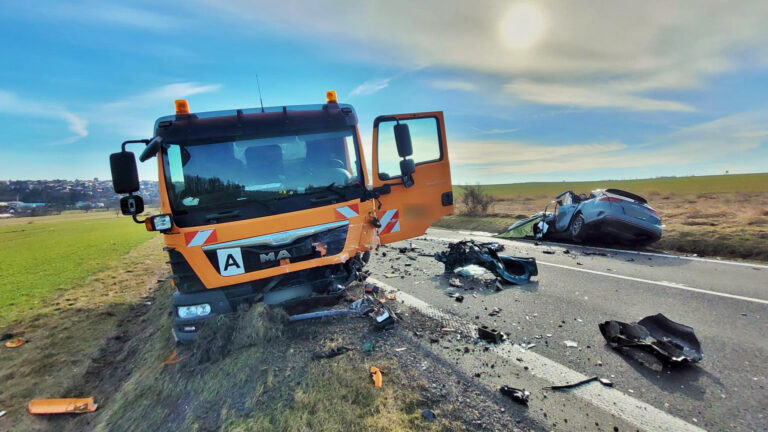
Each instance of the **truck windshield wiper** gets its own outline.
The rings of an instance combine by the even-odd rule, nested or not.
[[[337,195],[340,199],[346,200],[346,196],[341,190],[344,188],[341,186],[337,186],[334,181],[328,185],[323,187],[315,187],[307,189],[307,191],[315,192],[319,192],[326,191],[332,192]]]

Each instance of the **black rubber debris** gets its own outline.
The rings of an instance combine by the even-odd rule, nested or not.
[[[572,389],[591,382],[596,381],[607,387],[613,387],[613,383],[609,380],[601,378],[596,376],[589,378],[573,383],[561,385],[544,387],[544,389],[549,390],[563,390]]]
[[[700,344],[691,327],[677,323],[660,313],[642,319],[637,323],[627,323],[611,320],[598,325],[602,334],[611,347],[615,349],[637,348],[653,354],[663,362],[668,364],[677,365],[693,364],[701,360],[703,356]]]
[[[326,351],[314,353],[313,356],[314,359],[326,359],[333,358],[340,355],[344,354],[352,350],[352,349],[345,346],[340,346]]]
[[[432,410],[428,409],[425,409],[421,411],[421,416],[428,422],[434,422],[436,419],[436,415]]]
[[[503,385],[499,390],[502,394],[508,397],[514,401],[520,404],[527,405],[529,400],[530,392],[524,390],[515,388],[505,385]]]

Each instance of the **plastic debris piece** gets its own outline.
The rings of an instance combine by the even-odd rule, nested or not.
[[[178,355],[178,350],[174,349],[174,350],[171,354],[163,363],[163,365],[171,365],[176,364],[182,361],[187,358],[190,354]]]
[[[72,398],[50,399],[34,399],[28,403],[28,412],[31,414],[75,414],[92,412],[96,410],[98,405],[94,403],[93,397],[85,398]]]
[[[473,265],[469,265],[455,269],[454,273],[467,277],[481,277],[485,275],[489,275],[490,271],[478,265],[471,264]]]
[[[464,298],[465,297],[461,295],[457,295],[455,298],[455,301],[460,303],[463,302]]]
[[[13,336],[13,334],[11,333],[5,333],[1,335],[0,336],[0,341],[4,341],[12,338]]]
[[[495,329],[490,328],[484,325],[478,328],[478,337],[481,339],[486,341],[490,343],[498,343],[502,341],[503,337],[502,333]]]
[[[464,286],[463,285],[461,281],[457,278],[452,278],[449,280],[449,284],[454,287],[460,288]]]
[[[520,404],[527,405],[529,400],[530,392],[520,389],[514,388],[506,385],[502,385],[499,390],[502,394],[508,397],[514,401]]]
[[[682,365],[695,363],[701,360],[703,356],[700,344],[692,328],[675,322],[661,314],[645,317],[637,323],[627,323],[616,321],[607,321],[599,325],[600,332],[613,349],[638,348],[653,354],[665,363]]]
[[[425,409],[421,411],[421,416],[428,422],[434,422],[436,419],[436,415],[432,410],[428,409]]]
[[[393,350],[397,352],[401,352],[407,349],[406,348],[406,347],[398,347],[400,348],[396,348]]]
[[[362,346],[362,351],[365,352],[372,352],[374,349],[374,344],[371,342],[365,342]]]
[[[5,342],[5,347],[10,348],[15,348],[20,346],[27,342],[26,341],[26,340],[22,338],[18,337],[17,338],[11,339]]]
[[[370,366],[370,372],[372,379],[374,383],[374,387],[379,388],[381,388],[383,383],[383,378],[380,369],[374,366]]]
[[[353,350],[351,348],[344,346],[340,346],[321,352],[317,352],[313,354],[313,359],[328,359],[333,358],[346,353]]]
[[[568,340],[567,340],[563,343],[569,348],[573,348],[578,347],[578,343],[574,341]]]
[[[575,388],[588,383],[595,381],[599,382],[603,385],[607,387],[613,387],[613,383],[606,379],[600,378],[595,376],[577,382],[568,384],[553,386],[544,387],[544,389],[549,390],[565,390]]]
[[[3,417],[6,413],[6,411],[2,410],[4,411],[0,411],[0,417]]]

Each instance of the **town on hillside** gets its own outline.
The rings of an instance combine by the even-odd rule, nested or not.
[[[119,207],[120,196],[114,193],[111,180],[101,180],[97,178],[89,180],[0,180],[0,218],[5,218],[27,216],[40,216],[60,213],[65,210],[79,210],[90,211],[96,209],[102,209],[107,210]],[[139,193],[148,204],[159,202],[157,181],[141,181],[141,189]]]

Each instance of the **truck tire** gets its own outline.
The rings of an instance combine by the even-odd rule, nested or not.
[[[579,212],[572,220],[569,228],[572,241],[579,243],[585,239],[587,230],[586,228],[584,219]]]

